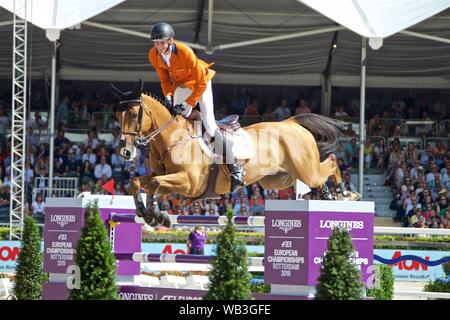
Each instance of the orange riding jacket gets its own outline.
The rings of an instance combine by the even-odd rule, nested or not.
[[[213,63],[209,64],[200,59],[198,59],[192,49],[186,45],[174,41],[170,61],[170,66],[167,66],[162,57],[154,46],[149,50],[148,57],[149,61],[155,69],[161,81],[162,91],[165,96],[174,94],[175,89],[179,86],[183,86],[192,90],[192,94],[186,99],[186,103],[194,107],[207,87],[207,82],[213,78],[215,74],[214,70],[210,69]]]

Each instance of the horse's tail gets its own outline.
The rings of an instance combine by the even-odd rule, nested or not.
[[[319,151],[322,160],[330,154],[335,152],[338,142],[339,137],[342,133],[346,125],[341,121],[324,116],[319,114],[309,113],[302,114],[296,115],[290,118],[289,119],[306,128],[314,137],[316,141]]]

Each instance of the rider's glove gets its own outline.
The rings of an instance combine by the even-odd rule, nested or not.
[[[165,102],[166,106],[171,107],[172,107],[172,97],[171,95],[167,95],[165,98]]]
[[[179,114],[180,114],[187,118],[188,117],[189,117],[191,113],[193,108],[188,103],[184,102],[183,103],[176,105],[173,108],[174,113],[178,115]]]

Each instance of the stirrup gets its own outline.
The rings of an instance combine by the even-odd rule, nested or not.
[[[245,184],[243,180],[243,166],[237,163],[233,163],[235,164],[230,164],[228,165],[230,180],[231,178],[231,186],[230,188],[231,192],[235,191],[238,187],[242,187],[246,185]]]

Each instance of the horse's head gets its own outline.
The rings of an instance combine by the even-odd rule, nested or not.
[[[118,89],[113,85],[111,85],[114,95],[117,97],[118,101],[115,105],[115,111],[116,117],[120,123],[121,129],[120,144],[119,142],[120,153],[125,160],[133,160],[136,155],[136,150],[137,140],[145,130],[150,130],[150,128],[144,128],[142,122],[143,114],[144,110],[143,109],[142,99],[143,83],[140,79],[137,88],[133,91],[124,92]]]

